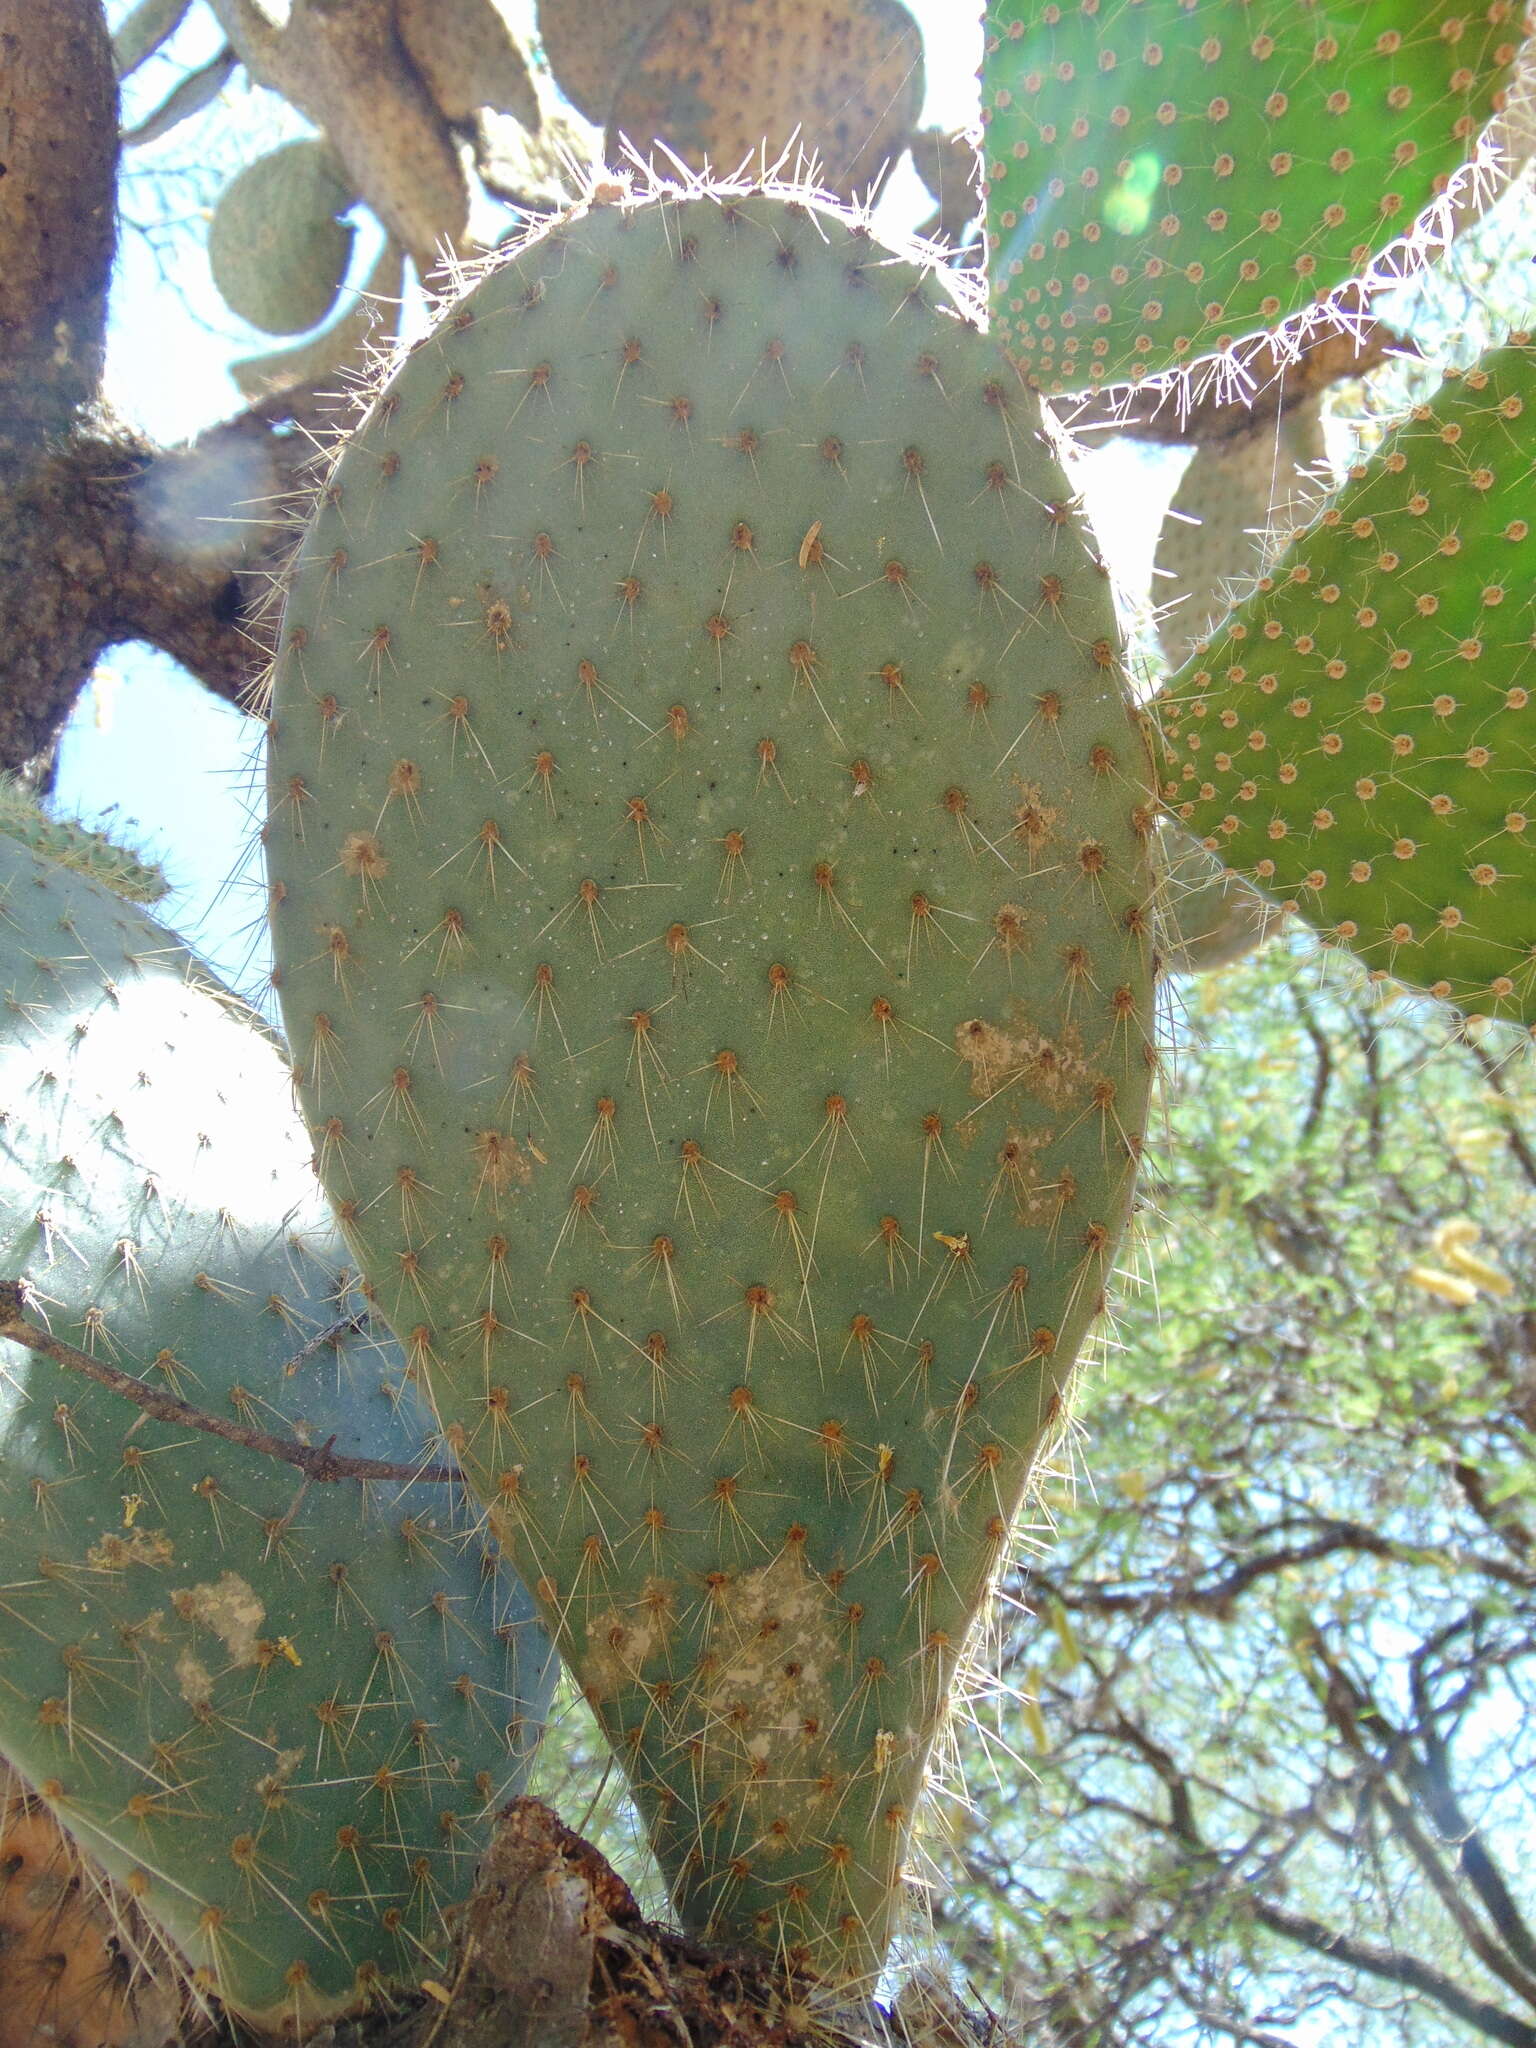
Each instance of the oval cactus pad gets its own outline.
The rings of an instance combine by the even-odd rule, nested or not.
[[[0,1749],[78,1847],[118,1880],[211,1992],[242,2016],[301,2024],[377,1996],[386,1978],[417,1975],[447,1944],[443,1908],[465,1889],[497,1806],[521,1784],[550,1691],[552,1657],[523,1590],[494,1564],[447,1484],[309,1483],[290,1463],[144,1410],[39,1352],[5,1343],[0,1428]],[[227,1424],[416,1470],[431,1428],[397,1345],[375,1334],[314,1178],[285,1063],[273,1039],[167,932],[97,881],[34,856],[0,836],[0,1273],[31,1327]]]
[[[1104,1290],[1130,1195],[1152,1069],[1147,765],[1122,678],[1109,591],[1034,399],[929,272],[891,256],[858,221],[782,195],[731,193],[596,205],[561,221],[483,278],[398,370],[335,468],[292,580],[275,683],[267,836],[283,1002],[303,1065],[302,1094],[347,1232],[628,1772],[684,1919],[848,1979],[878,1968],[926,1764],[964,1641]]]

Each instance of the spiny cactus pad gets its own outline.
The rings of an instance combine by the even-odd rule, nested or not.
[[[1305,531],[1221,629],[1175,676],[1160,707],[1170,754],[1164,796],[1206,845],[1378,969],[1468,1008],[1536,1019],[1536,806],[1533,802],[1533,612],[1532,465],[1527,426],[1536,398],[1536,348],[1519,336],[1420,404]]]
[[[484,278],[398,371],[339,462],[295,569],[276,678],[267,836],[282,998],[302,1067],[301,1093],[351,1240],[629,1773],[684,1919],[856,1980],[878,1967],[926,1763],[963,1642],[1105,1286],[1129,1199],[1152,1068],[1145,742],[1125,703],[1109,591],[1034,399],[928,274],[879,247],[858,222],[784,196],[731,193],[599,206],[564,220]]]
[[[900,0],[758,0],[748,9],[731,0],[703,0],[703,4],[675,7],[655,26],[623,78],[609,115],[605,147],[610,162],[624,163],[626,142],[647,157],[657,137],[687,165],[728,174],[798,146],[816,166],[815,174],[828,190],[849,197],[869,193],[907,146],[925,94],[921,30]]]
[[[208,251],[214,282],[229,307],[251,325],[273,334],[300,333],[324,320],[335,300],[350,263],[354,229],[341,218],[356,197],[337,158],[324,141],[303,138],[281,145],[243,168],[221,194],[210,225]]]
[[[13,777],[0,775],[0,832],[52,862],[88,875],[125,899],[146,904],[158,902],[170,892],[163,870],[102,834],[68,818],[54,818],[43,811],[32,793]]]
[[[1080,387],[1168,370],[1300,311],[1361,273],[1384,246],[1401,235],[1470,152],[1516,57],[1524,11],[1511,0],[1352,0],[1348,6],[1304,0],[1055,0],[1035,10],[992,0],[983,68],[984,169],[990,280],[997,337],[1048,389]]]
[[[509,1575],[495,1579],[444,1485],[310,1484],[288,1464],[148,1415],[46,1357],[6,1344],[7,1392],[0,1444],[0,1749],[83,1852],[106,1869],[234,2010],[307,2015],[351,2003],[372,1977],[420,1974],[443,1944],[442,1906],[465,1892],[493,1805],[518,1778],[547,1696],[545,1639]],[[224,1419],[364,1456],[416,1462],[427,1433],[397,1348],[356,1333],[334,1228],[317,1193],[279,1051],[161,929],[97,885],[0,840],[0,1123],[0,1269],[52,1336]]]

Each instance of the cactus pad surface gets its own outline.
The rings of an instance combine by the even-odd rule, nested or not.
[[[66,818],[56,818],[43,811],[30,791],[14,778],[0,776],[0,832],[51,862],[90,876],[124,899],[151,905],[168,895],[170,886],[158,865],[141,858],[103,833]]]
[[[907,146],[925,95],[922,32],[900,0],[758,0],[748,9],[727,0],[703,0],[703,4],[675,7],[655,26],[623,77],[608,118],[605,148],[610,162],[623,163],[626,142],[646,157],[657,138],[692,168],[730,174],[743,165],[770,163],[792,148],[802,151],[826,189],[849,198],[872,190]]]
[[[494,1804],[518,1778],[548,1696],[544,1639],[511,1575],[495,1575],[447,1486],[305,1482],[293,1466],[149,1415],[49,1358],[7,1343],[0,1457],[0,1750],[83,1854],[105,1869],[194,1968],[197,1982],[246,2015],[306,2018],[347,2005],[390,1974],[417,1976],[445,1939],[440,1909],[466,1889]],[[397,1348],[357,1327],[367,1316],[313,1178],[279,1050],[165,932],[101,886],[0,839],[0,1270],[50,1335],[223,1419],[359,1455],[416,1463],[429,1429]]]
[[[336,157],[325,142],[302,138],[279,146],[242,169],[221,194],[210,225],[208,251],[214,282],[229,308],[250,324],[274,335],[300,333],[320,323],[332,308],[350,262],[355,229],[341,218],[356,197]]]
[[[1212,639],[1192,655],[1159,703],[1169,750],[1165,799],[1207,846],[1377,969],[1467,1008],[1536,1019],[1536,817],[1532,773],[1536,547],[1527,423],[1536,400],[1536,352],[1524,336],[1448,379],[1364,462]]]
[[[1033,10],[993,0],[983,67],[984,168],[990,281],[997,338],[1048,389],[1082,387],[1169,370],[1297,313],[1365,272],[1467,158],[1510,72],[1523,31],[1521,7],[1504,0],[1469,7],[1452,0],[1359,0],[1357,4],[1300,4],[1291,0],[1057,0]]]
[[[580,210],[486,275],[397,371],[338,462],[293,574],[275,683],[267,840],[282,1001],[302,1064],[301,1092],[348,1235],[629,1774],[684,1921],[857,1981],[880,1966],[928,1760],[963,1646],[1103,1295],[1130,1196],[1152,1071],[1148,769],[1121,675],[1109,590],[1035,400],[929,273],[878,245],[859,222],[795,197],[732,190]]]

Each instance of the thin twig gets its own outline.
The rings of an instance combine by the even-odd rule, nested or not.
[[[26,1319],[21,1289],[14,1283],[0,1282],[0,1335],[46,1357],[67,1370],[81,1373],[159,1420],[203,1432],[297,1467],[312,1481],[326,1483],[344,1480],[449,1483],[461,1481],[463,1474],[453,1466],[406,1464],[340,1455],[331,1448],[334,1437],[318,1448],[219,1418],[72,1347]]]

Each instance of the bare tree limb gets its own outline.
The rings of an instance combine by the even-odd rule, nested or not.
[[[1310,1916],[1285,1908],[1254,1884],[1244,1888],[1245,1907],[1257,1923],[1287,1939],[1379,1979],[1420,1993],[1488,2038],[1512,2048],[1536,2048],[1536,2026],[1475,1995],[1420,1957],[1345,1934]],[[1144,1759],[1163,1787],[1169,1802],[1169,1828],[1185,1849],[1210,1865],[1218,1862],[1217,1852],[1205,1841],[1197,1824],[1191,1785],[1170,1752],[1127,1715],[1117,1709],[1113,1720],[1114,1734]]]
[[[1340,1554],[1365,1555],[1398,1562],[1423,1563],[1426,1546],[1399,1543],[1360,1523],[1320,1519],[1320,1533],[1305,1542],[1283,1544],[1251,1555],[1221,1571],[1185,1579],[1165,1578],[1151,1589],[1127,1585],[1074,1584],[1043,1573],[1030,1574],[1022,1596],[1030,1603],[1046,1596],[1071,1609],[1103,1613],[1133,1613],[1148,1620],[1167,1612],[1202,1613],[1220,1619],[1229,1619],[1234,1602],[1255,1583]],[[1526,1590],[1532,1586],[1532,1574],[1458,1547],[1437,1552],[1446,1565],[1473,1570]],[[1257,1540],[1279,1532],[1271,1530],[1254,1532]]]
[[[1536,1978],[1487,1934],[1469,1901],[1462,1894],[1455,1877],[1425,1833],[1411,1805],[1394,1791],[1389,1774],[1399,1769],[1412,1784],[1412,1754],[1409,1740],[1392,1726],[1373,1701],[1328,1651],[1318,1634],[1311,1652],[1327,1678],[1321,1703],[1326,1720],[1347,1751],[1361,1761],[1372,1774],[1372,1795],[1391,1829],[1421,1872],[1468,1948],[1492,1975],[1503,1981],[1531,2008],[1536,2010]]]
[[[1419,1993],[1487,2038],[1511,2048],[1536,2048],[1536,2026],[1478,1997],[1418,1957],[1351,1936],[1264,1897],[1254,1897],[1250,1907],[1255,1920],[1276,1934],[1361,1972]]]

